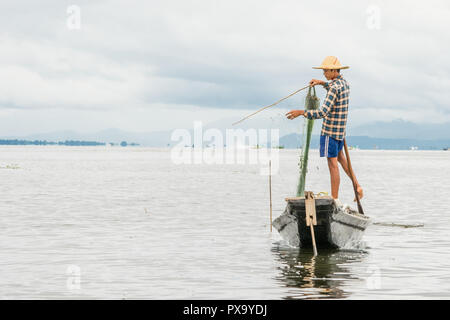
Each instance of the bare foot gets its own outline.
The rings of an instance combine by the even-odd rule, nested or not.
[[[357,191],[359,199],[362,199],[363,197],[363,191],[362,187],[358,185],[357,187]],[[355,196],[354,201],[355,203],[357,200]]]

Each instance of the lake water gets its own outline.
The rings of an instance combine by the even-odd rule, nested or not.
[[[352,165],[365,193],[362,203],[365,213],[375,222],[366,230],[364,251],[326,251],[319,249],[319,256],[313,259],[311,251],[291,248],[282,241],[275,229],[270,233],[268,177],[259,173],[259,166],[247,164],[177,164],[172,163],[169,149],[104,147],[2,146],[0,150],[0,229],[0,297],[23,299],[298,299],[330,298],[351,299],[450,299],[450,151],[401,151],[359,150],[351,151]],[[274,219],[285,209],[284,197],[295,195],[298,172],[299,150],[280,150],[280,171],[272,177],[273,213]],[[311,150],[307,189],[316,192],[329,191],[329,175],[325,159],[318,157],[318,150]],[[352,203],[353,189],[349,180],[341,170],[341,203]],[[410,228],[392,225],[418,225]]]

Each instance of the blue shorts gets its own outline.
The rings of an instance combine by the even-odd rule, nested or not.
[[[344,144],[344,140],[338,140],[328,136],[321,135],[320,138],[320,157],[324,157],[331,158],[337,157],[339,152],[342,150]]]

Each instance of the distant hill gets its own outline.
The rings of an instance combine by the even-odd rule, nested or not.
[[[420,150],[441,150],[444,148],[450,147],[450,139],[423,140],[419,139],[397,139],[377,138],[365,136],[347,136],[347,144],[362,149],[373,149],[396,150],[409,150],[412,146],[416,147]],[[286,148],[299,148],[302,144],[302,136],[298,134],[290,134],[280,138],[280,144]],[[311,148],[319,148],[320,135],[314,135],[311,139]]]
[[[127,141],[129,143],[137,143],[143,146],[151,146],[162,147],[167,146],[167,144],[170,140],[170,131],[145,133],[127,132],[114,128],[103,130],[93,133],[81,133],[73,131],[57,131],[45,133],[31,134],[31,135],[16,137],[18,136],[10,136],[0,137],[0,139],[10,139],[33,140],[64,141],[68,140],[89,141],[100,141],[106,143],[110,143],[119,144],[123,141]]]
[[[107,145],[103,142],[89,141],[85,141],[69,140],[54,142],[56,141],[38,140],[25,140],[11,139],[7,140],[3,139],[0,139],[0,145],[53,145],[76,146],[103,146]]]
[[[439,149],[450,147],[450,123],[436,124],[420,124],[398,120],[388,122],[374,122],[358,126],[350,126],[347,130],[347,141],[349,146],[357,146],[362,149],[398,149],[403,150],[408,149],[412,146],[416,146],[420,149]],[[138,143],[142,146],[153,147],[166,147],[175,145],[178,141],[170,141],[173,130],[142,132],[129,132],[114,128],[110,128],[93,133],[80,133],[72,131],[63,131],[35,134],[20,137],[16,136],[0,137],[2,139],[44,140],[55,141],[77,140],[82,141],[96,141],[108,143],[119,143],[123,141]],[[268,119],[251,119],[235,126],[230,125],[238,119],[229,118],[204,124],[203,131],[212,128],[219,129],[225,137],[226,129],[270,129],[280,129],[280,144],[286,148],[297,148],[302,145],[301,137],[303,124],[301,120],[288,120],[278,114]],[[312,148],[318,148],[321,120],[314,127],[312,142]],[[192,133],[193,127],[185,128]]]
[[[446,140],[450,139],[450,122],[435,124],[427,124],[429,123],[419,124],[398,119],[390,122],[373,122],[358,126],[349,127],[346,134],[353,136],[363,136],[392,139],[409,139],[432,140]]]
[[[361,149],[376,149],[407,150],[414,146],[420,149],[431,150],[439,150],[445,148],[450,147],[450,123],[432,124],[419,124],[398,119],[390,122],[373,122],[358,126],[350,126],[347,130],[347,143],[351,146],[357,146]],[[280,144],[287,148],[297,148],[302,145],[301,135],[298,133],[293,133],[283,136],[280,140]],[[311,146],[318,149],[319,143],[319,134],[312,136]],[[315,128],[320,127],[315,125]]]

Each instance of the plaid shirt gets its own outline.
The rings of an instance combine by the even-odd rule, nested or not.
[[[345,136],[345,132],[348,112],[349,94],[349,86],[346,80],[340,75],[330,82],[326,83],[324,87],[327,91],[327,95],[321,107],[317,110],[309,110],[305,112],[305,116],[309,119],[317,119],[324,118],[322,126],[321,135],[329,136],[338,140],[343,140]]]

